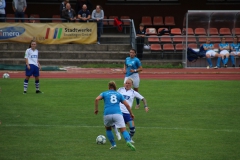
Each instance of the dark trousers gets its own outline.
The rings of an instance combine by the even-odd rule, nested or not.
[[[15,14],[15,18],[24,18],[24,12],[20,12],[16,11]],[[19,22],[19,19],[15,19],[15,22]],[[21,22],[24,22],[24,19],[21,19]]]
[[[137,37],[137,56],[141,61],[143,53],[144,41],[144,37]]]
[[[100,21],[97,22],[97,41],[100,42],[101,35],[103,27],[103,23],[101,19]]]
[[[5,14],[0,14],[0,16],[1,18],[5,18]],[[0,22],[5,22],[5,19],[1,19],[0,18]]]

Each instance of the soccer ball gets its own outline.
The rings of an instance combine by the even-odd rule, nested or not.
[[[8,73],[4,73],[3,76],[3,78],[10,78],[10,75]]]
[[[102,135],[98,135],[100,136],[97,136],[96,141],[97,144],[105,144],[106,142],[106,137]]]

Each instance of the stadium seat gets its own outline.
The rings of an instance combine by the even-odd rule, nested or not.
[[[231,32],[229,28],[220,28],[219,31],[220,35],[231,35]]]
[[[176,44],[175,46],[175,50],[177,51],[181,50],[180,51],[184,50],[184,45],[182,44]]]
[[[160,42],[163,43],[172,43],[171,37],[168,35],[163,35],[161,36],[160,37]]]
[[[146,28],[146,34],[149,35],[157,35],[157,32],[155,28]]]
[[[209,28],[208,32],[209,30],[209,35],[219,35],[218,29],[216,28]]]
[[[110,25],[114,25],[114,20],[109,20],[109,26]],[[118,16],[109,16],[109,19],[119,18],[118,17]]]
[[[170,33],[173,35],[181,35],[182,33],[181,34],[181,29],[179,28],[172,28]]]
[[[166,43],[168,44],[163,44],[163,51],[175,51],[174,45],[172,44]]]
[[[143,16],[142,19],[141,23],[142,23],[146,26],[152,26],[153,25],[152,22],[152,18],[149,16]]]
[[[40,15],[38,14],[31,14],[30,17],[39,18],[40,18]],[[35,19],[35,23],[40,23],[40,20],[39,19]]]
[[[52,23],[62,23],[62,20],[52,20]],[[60,15],[53,15],[52,18],[61,18]]]
[[[206,30],[203,28],[195,28],[195,35],[206,35]]]
[[[173,38],[173,43],[182,43],[184,41],[184,37],[180,37],[174,36],[173,36],[172,40]]]
[[[165,26],[174,26],[175,25],[175,21],[173,16],[165,16],[164,21]]]
[[[107,16],[104,16],[103,25],[105,26],[110,25],[108,23]]]
[[[187,41],[192,43],[196,43],[196,38],[194,37],[187,37]]]
[[[158,34],[164,29],[165,29],[165,30],[164,34],[167,35],[169,34],[169,29],[168,28],[158,28],[157,34],[158,32]]]
[[[232,42],[233,42],[233,38],[231,37],[225,37],[225,41],[229,43]]]
[[[220,37],[211,37],[211,42],[216,43],[220,43],[221,41]]]
[[[6,14],[6,18],[15,18],[15,15],[13,14]],[[15,20],[13,19],[7,19],[6,22],[15,22]]]
[[[184,28],[183,27],[183,31],[184,35],[188,34],[189,35],[194,35],[193,29],[191,28],[186,28],[188,29]]]
[[[153,25],[156,26],[164,26],[163,19],[163,17],[161,16],[154,16],[153,19]]]
[[[130,21],[123,21],[123,25],[128,26],[130,26]],[[121,16],[120,19],[122,20],[126,19],[130,19],[130,17],[128,16]]]
[[[197,44],[195,43],[190,43],[189,42],[188,47],[194,49],[198,49]]]
[[[151,43],[159,43],[159,38],[155,35],[150,35],[148,38],[148,42]]]
[[[233,34],[238,36],[239,38],[240,34],[240,28],[239,28],[232,29],[232,32]]]
[[[162,49],[161,45],[159,44],[151,44],[150,49],[152,51],[161,51]]]
[[[199,36],[198,38],[198,42],[201,43],[205,43],[206,42],[206,38],[208,37],[205,36]]]
[[[214,49],[219,49],[219,43],[214,43],[213,46],[214,44]]]

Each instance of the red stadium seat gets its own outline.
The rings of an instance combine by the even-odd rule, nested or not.
[[[184,28],[183,27],[183,32],[186,36],[186,34],[190,35],[194,35],[193,29],[191,28],[186,28],[188,29]]]
[[[240,28],[234,28],[236,29],[232,29],[232,33],[239,36],[240,34]]]
[[[104,16],[103,25],[105,26],[110,25],[108,23],[107,16]]]
[[[109,16],[109,19],[113,19],[113,20],[109,20],[109,25],[114,25],[114,19],[114,18],[118,18],[118,16]]]
[[[38,14],[31,14],[30,17],[31,19],[31,17],[36,18],[40,18],[40,15]],[[35,19],[35,23],[40,23],[40,20],[39,19]],[[31,21],[31,20],[30,19],[30,21]]]
[[[219,43],[214,43],[213,46],[214,44],[214,49],[219,49]]]
[[[185,37],[179,37],[173,36],[173,43],[182,43],[183,42]]]
[[[161,16],[154,16],[153,19],[153,25],[156,26],[163,26],[164,25],[163,21],[163,17]]]
[[[225,37],[225,41],[229,43],[229,42],[233,42],[233,38],[231,37]]]
[[[171,37],[168,35],[163,35],[161,36],[160,37],[160,42],[163,43],[172,43]]]
[[[175,21],[173,16],[165,16],[164,22],[165,26],[174,26],[175,25]]]
[[[161,51],[162,49],[160,44],[151,44],[150,49],[152,51]]]
[[[163,51],[174,51],[175,49],[173,44],[163,44]]]
[[[176,44],[175,46],[175,50],[179,50],[177,51],[181,50],[184,50],[185,49],[183,44]]]
[[[169,33],[169,29],[167,28],[158,28],[157,34],[158,32],[158,34],[164,29],[165,29],[165,33],[163,34],[168,35]]]
[[[181,29],[179,28],[172,28],[170,33],[173,35],[181,35],[182,33],[181,34]]]
[[[231,35],[231,32],[229,28],[220,28],[219,31],[220,35]]]
[[[150,35],[148,38],[148,42],[151,43],[159,43],[159,38],[155,35]]]
[[[199,36],[198,38],[198,42],[201,43],[205,43],[206,42],[206,38],[208,37],[205,36]]]
[[[189,43],[188,46],[190,48],[197,49],[198,48],[196,43]]]
[[[192,43],[196,43],[196,38],[194,37],[187,37],[187,41]],[[184,41],[186,41],[185,39]]]
[[[62,20],[52,20],[52,23],[62,23]],[[53,15],[52,18],[61,18],[60,15]]]
[[[209,28],[209,35],[219,35],[218,29],[216,28]]]
[[[130,21],[123,21],[123,25],[128,26],[130,26]],[[126,19],[130,19],[130,17],[128,16],[121,16],[120,19],[122,20]]]
[[[149,16],[143,16],[142,19],[141,23],[142,23],[146,26],[152,26],[153,25],[152,22],[152,18]]]
[[[206,35],[206,30],[203,28],[196,28],[195,31],[195,35]]]
[[[211,42],[216,43],[220,43],[221,41],[220,37],[211,37]]]

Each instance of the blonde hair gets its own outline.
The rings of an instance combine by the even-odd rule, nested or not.
[[[126,81],[130,80],[132,83],[133,85],[133,79],[132,78],[128,78]]]
[[[109,85],[109,89],[114,89],[116,92],[116,87],[117,89],[116,84],[114,81],[110,81],[108,85]]]

